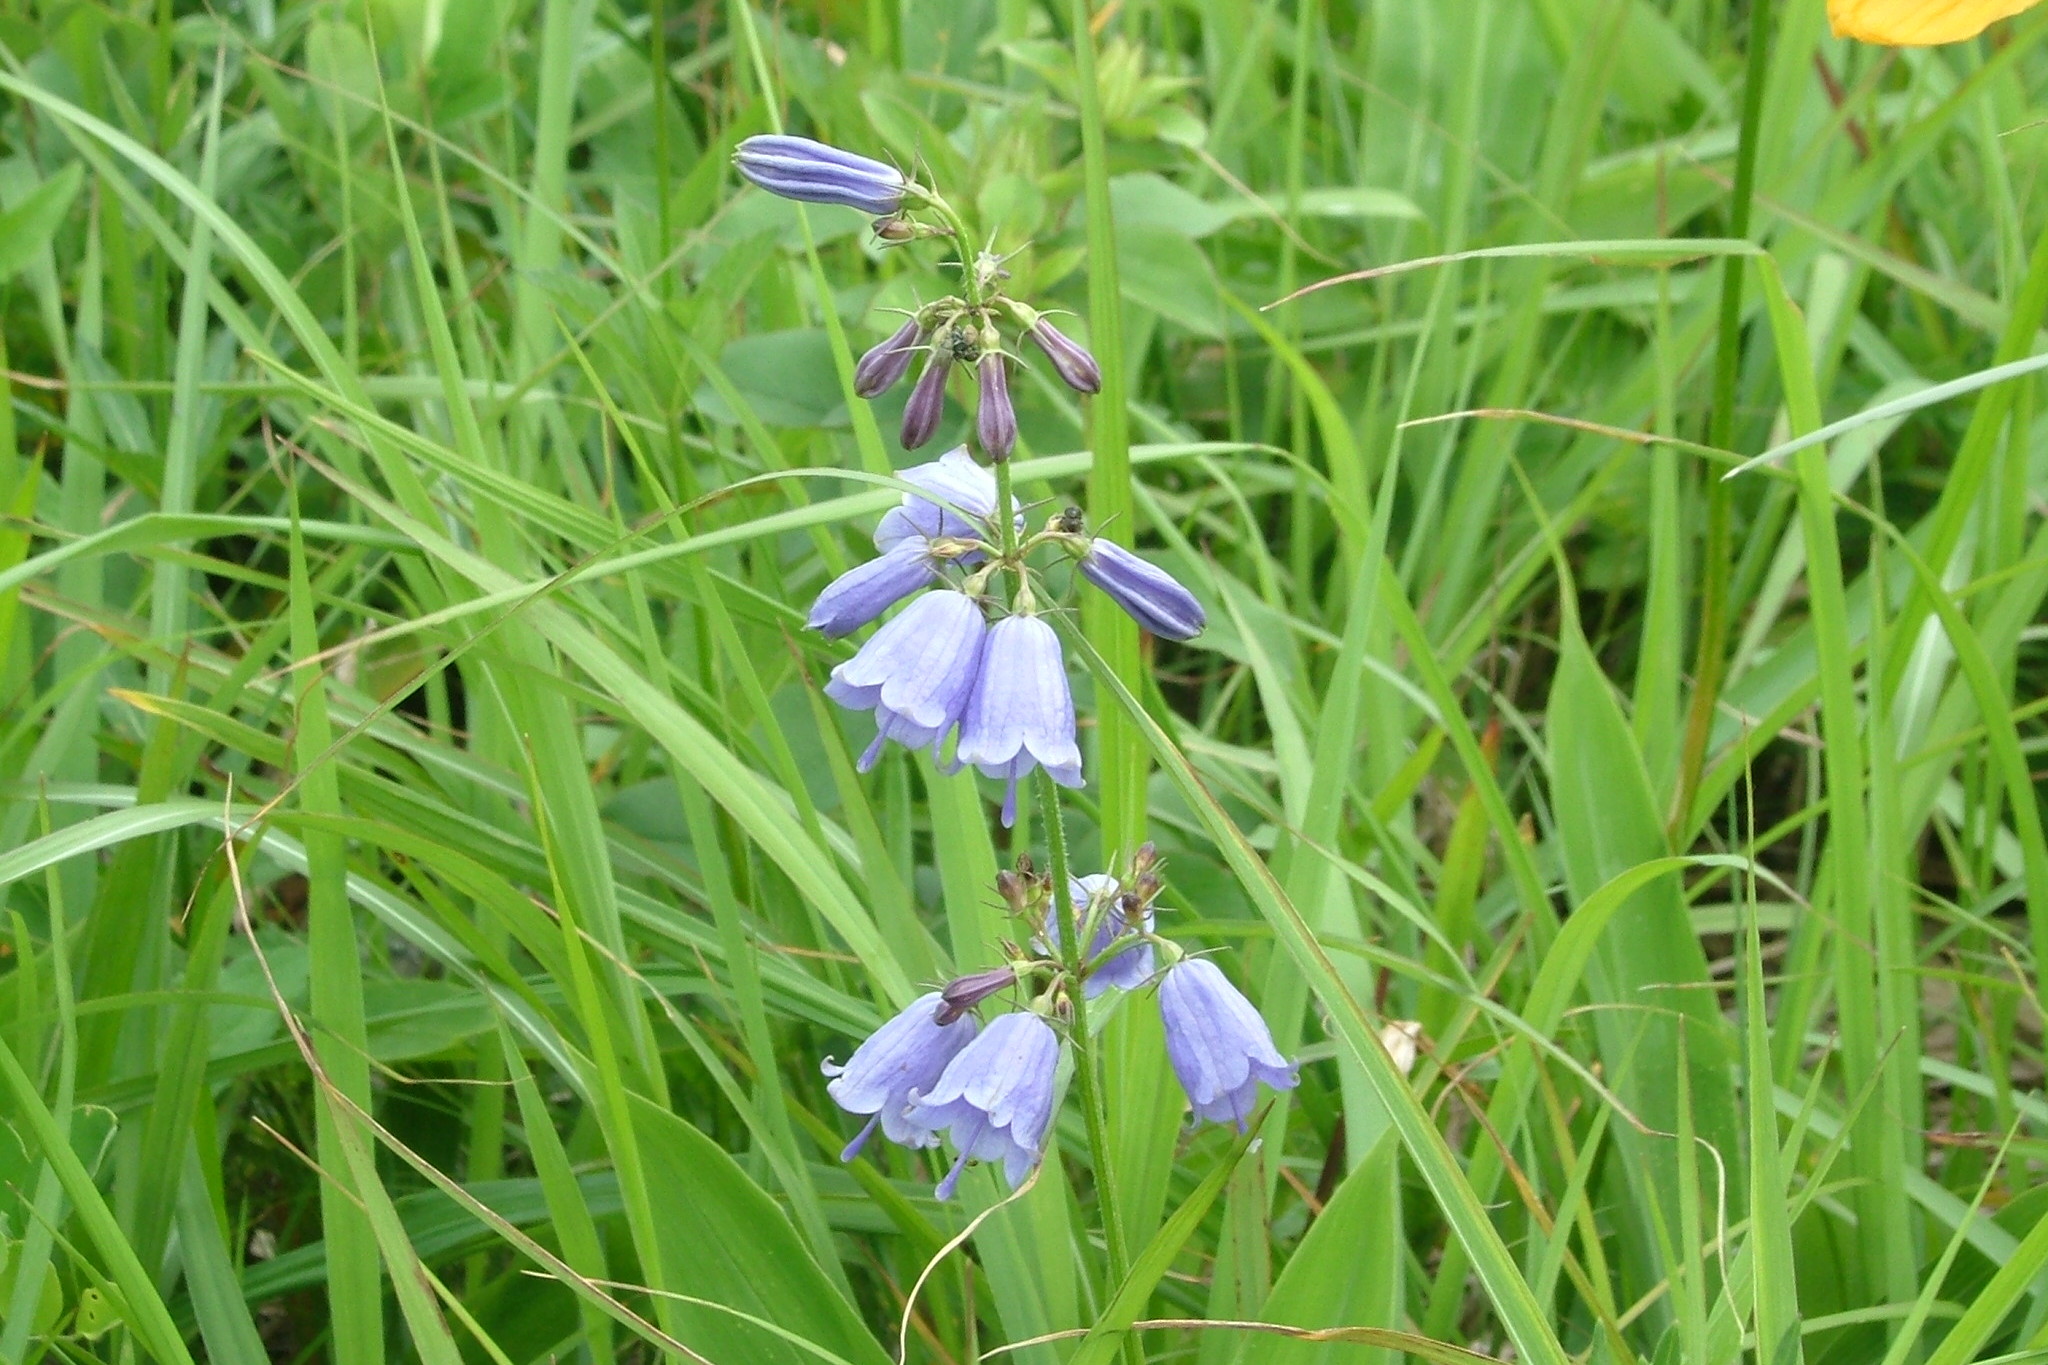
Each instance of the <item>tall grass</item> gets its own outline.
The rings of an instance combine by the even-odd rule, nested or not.
[[[1895,52],[1833,40],[1818,0],[1749,9],[1690,0],[813,4],[262,0],[219,7],[94,0],[9,9],[0,36],[0,1361],[746,1361],[1024,1361],[1515,1360],[1941,1365],[2048,1358],[2048,1126],[2037,944],[2048,934],[2048,848],[2040,808],[2048,436],[2039,363],[2048,311],[2048,9],[1951,48]],[[854,213],[773,201],[729,174],[736,140],[779,127],[927,169],[1012,262],[1017,295],[1062,302],[1103,359],[1104,394],[1082,407],[1041,368],[1018,373],[1021,494],[1082,501],[1198,591],[1212,624],[1195,645],[1158,643],[1091,609],[1074,637],[1091,785],[1065,819],[1082,872],[1154,839],[1168,860],[1172,927],[1250,988],[1303,1073],[1249,1136],[1185,1127],[1152,1012],[1128,1000],[1101,1031],[1110,1089],[1102,1170],[1076,1113],[1021,1199],[984,1172],[939,1204],[926,1157],[878,1147],[853,1163],[818,1069],[926,984],[991,960],[1008,936],[993,877],[1045,833],[997,826],[989,786],[900,754],[857,774],[865,733],[816,692],[846,648],[801,631],[806,606],[895,497],[897,403],[851,398],[851,363],[928,284],[947,243],[877,250]],[[1118,1208],[1130,1269],[1112,1279],[1103,1194]]]

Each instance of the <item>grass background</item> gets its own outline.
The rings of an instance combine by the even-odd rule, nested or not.
[[[0,1273],[0,1361],[839,1361],[1062,1360],[1519,1360],[1939,1364],[2048,1356],[2048,1142],[2038,965],[2048,874],[2039,800],[2048,441],[2037,352],[2048,303],[2048,11],[1950,49],[1893,52],[1833,41],[1819,1],[1484,0],[1455,5],[1207,0],[720,3],[85,0],[7,6],[0,28]],[[1043,1176],[905,1300],[931,1257],[1001,1193],[985,1172],[943,1207],[924,1164],[893,1148],[850,1166],[817,1069],[925,983],[987,962],[1006,933],[991,877],[1034,838],[995,829],[990,788],[898,755],[856,777],[866,733],[816,692],[844,649],[799,631],[815,589],[865,553],[901,399],[849,400],[849,360],[936,286],[940,245],[876,252],[858,217],[737,189],[731,144],[779,125],[928,169],[1014,261],[1016,295],[1069,308],[1105,363],[1104,395],[1082,409],[1039,366],[1018,376],[1021,489],[1138,539],[1209,604],[1208,635],[1157,649],[1107,614],[1084,614],[1077,667],[1092,785],[1067,808],[1083,871],[1150,836],[1169,857],[1171,931],[1216,950],[1306,1065],[1247,1150],[1217,1129],[1185,1134],[1151,1010],[1133,1001],[1108,1022],[1113,1169],[1090,1170],[1075,1114]],[[1094,1191],[1116,1181],[1137,1265],[1107,1286]],[[1376,1039],[1391,1020],[1419,1021],[1422,1052],[1405,1078]],[[1724,484],[1725,468],[1829,425],[1829,435]],[[1346,1331],[1294,1340],[1206,1320]],[[1267,310],[1305,284],[1374,271]]]

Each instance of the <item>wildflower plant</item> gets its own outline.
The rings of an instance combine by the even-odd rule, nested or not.
[[[1162,1013],[1168,1058],[1196,1118],[1248,1123],[1260,1085],[1288,1089],[1296,1078],[1257,1012],[1218,968],[1156,933],[1159,857],[1148,843],[1116,875],[1071,876],[1058,790],[1084,785],[1084,763],[1057,609],[1056,581],[1100,591],[1156,636],[1188,641],[1204,630],[1206,613],[1186,585],[1128,548],[1091,533],[1082,507],[1061,508],[1033,532],[1013,492],[1009,461],[1019,441],[1010,376],[1028,351],[1078,394],[1101,390],[1098,362],[1036,306],[1007,294],[1009,274],[991,245],[956,264],[958,289],[913,311],[853,367],[856,394],[871,399],[915,375],[900,434],[905,450],[922,448],[939,430],[954,369],[973,375],[973,442],[899,473],[908,490],[874,529],[876,556],[831,581],[812,604],[808,626],[833,639],[882,623],[831,675],[824,691],[843,707],[872,712],[876,730],[857,766],[869,770],[893,741],[955,772],[968,766],[1003,783],[1002,824],[1014,825],[1020,787],[1034,785],[1051,856],[1044,876],[1025,859],[996,886],[1018,924],[1004,963],[959,977],[915,999],[841,1062],[825,1061],[832,1100],[865,1123],[842,1154],[851,1160],[875,1132],[908,1149],[944,1143],[953,1153],[936,1193],[950,1199],[971,1161],[999,1162],[1013,1188],[1043,1159],[1067,1079],[1078,1092],[1098,1172],[1107,1170],[1106,1103],[1088,1021],[1089,1004],[1115,991],[1153,994]],[[758,187],[789,199],[856,208],[873,216],[883,245],[967,236],[962,219],[936,190],[890,165],[805,139],[777,135],[746,139],[735,152],[736,169]],[[1124,1241],[1110,1180],[1096,1182],[1113,1276],[1122,1274]],[[1048,573],[1062,559],[1072,570],[1055,581]]]
[[[1112,991],[1152,994],[1161,1013],[1168,1060],[1188,1099],[1192,1122],[1228,1122],[1243,1131],[1255,1110],[1260,1085],[1281,1091],[1296,1085],[1296,1069],[1277,1050],[1264,1019],[1216,964],[1157,934],[1155,904],[1164,887],[1156,848],[1142,845],[1121,877],[1105,874],[1065,878],[1066,895],[1053,894],[1060,877],[1038,874],[1027,860],[999,876],[997,887],[1020,931],[1003,965],[960,977],[916,999],[862,1043],[846,1063],[823,1062],[834,1102],[867,1122],[841,1155],[850,1161],[879,1125],[886,1138],[908,1148],[932,1147],[943,1138],[956,1154],[935,1193],[951,1199],[970,1160],[1000,1161],[1013,1188],[1041,1160],[1058,1102],[1062,1054],[1085,1049],[1086,1006]],[[975,1011],[998,1001],[1007,1006],[982,1028]]]

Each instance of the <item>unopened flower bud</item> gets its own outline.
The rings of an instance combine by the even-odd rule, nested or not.
[[[900,441],[906,450],[916,450],[930,440],[936,431],[943,413],[946,383],[951,357],[943,348],[932,353],[913,390],[904,412]]]
[[[857,363],[854,376],[854,391],[864,398],[872,398],[892,387],[904,376],[916,351],[924,340],[925,330],[916,318],[912,316],[895,333],[866,352]]]
[[[978,363],[979,395],[977,414],[977,435],[984,451],[992,463],[1001,463],[1008,459],[1016,443],[1017,427],[1013,404],[1008,390],[1005,359],[999,351],[986,351]]]
[[[877,220],[872,227],[876,237],[885,243],[896,244],[913,240],[918,234],[914,225],[899,216]]]
[[[732,156],[737,169],[751,182],[784,199],[852,207],[877,216],[894,216],[901,207],[910,183],[892,166],[806,138],[769,133],[750,137],[741,142]]]
[[[1033,883],[1027,871],[1021,873],[1005,869],[997,872],[996,883],[998,894],[1018,915],[1025,913],[1034,898]]]
[[[947,983],[940,992],[940,1001],[935,1014],[935,1021],[940,1027],[952,1023],[981,1002],[1015,985],[1017,974],[1013,967],[1003,966],[959,977]]]
[[[1025,333],[1044,353],[1063,382],[1076,391],[1088,394],[1099,393],[1101,386],[1101,373],[1096,361],[1087,350],[1066,336],[1042,316],[1031,323]]]

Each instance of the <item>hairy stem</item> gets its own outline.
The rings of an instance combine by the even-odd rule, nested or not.
[[[1089,1030],[1086,998],[1079,979],[1086,954],[1079,911],[1068,891],[1071,875],[1057,788],[1050,775],[1041,767],[1033,774],[1048,846],[1053,897],[1061,925],[1060,954],[1070,982],[1071,1025],[1069,1032],[1075,1060],[1074,1075],[1085,1117],[1099,1210],[1105,1237],[1108,1276],[1100,1301],[1109,1303],[1128,1272],[1128,1256],[1113,1177],[1107,1118],[1099,1061]],[[1136,1334],[1125,1337],[1126,1357],[1138,1361]]]

